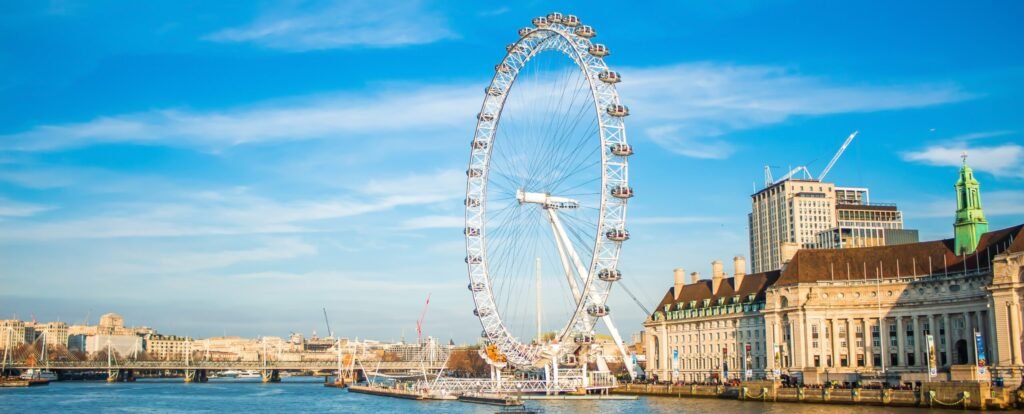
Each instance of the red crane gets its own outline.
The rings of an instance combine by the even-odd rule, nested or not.
[[[417,337],[417,343],[421,343],[422,331],[422,325],[429,305],[430,295],[428,292],[428,294],[425,305],[423,309],[419,318],[416,323]]]

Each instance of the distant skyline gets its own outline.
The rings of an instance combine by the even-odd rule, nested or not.
[[[851,131],[861,132],[827,178],[840,186],[870,187],[872,201],[899,203],[907,228],[919,229],[922,241],[952,237],[957,170],[963,150],[982,185],[982,202],[992,230],[1024,222],[1024,55],[1021,51],[1023,5],[1016,2],[849,3],[827,4],[794,1],[664,2],[624,8],[620,2],[527,2],[505,6],[466,2],[354,1],[332,3],[292,1],[258,3],[14,1],[0,5],[0,198],[0,317],[94,323],[101,313],[118,312],[129,323],[180,335],[286,335],[289,330],[324,333],[323,306],[340,337],[411,338],[428,292],[431,296],[424,334],[473,342],[480,333],[466,286],[462,228],[465,167],[476,114],[494,66],[530,19],[554,11],[578,15],[613,52],[606,61],[624,76],[618,92],[631,110],[626,129],[638,153],[631,160],[632,199],[621,267],[631,289],[651,308],[666,293],[676,266],[710,275],[711,261],[749,255],[746,215],[767,163],[777,177],[799,164],[818,174]],[[611,307],[625,337],[639,330],[644,314],[621,290],[613,290]]]

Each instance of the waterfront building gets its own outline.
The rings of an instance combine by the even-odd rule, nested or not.
[[[912,243],[918,241],[918,230],[904,229],[903,216],[895,203],[869,203],[868,189],[836,188],[836,226],[817,234],[814,243],[809,248],[830,248],[868,247]]]
[[[40,338],[44,341],[46,345],[51,347],[59,345],[64,347],[68,347],[69,329],[67,324],[63,322],[52,322],[42,323],[31,322],[25,323],[26,331],[26,340],[31,343]],[[29,335],[33,338],[28,338]]]
[[[1021,383],[1024,276],[1024,224],[989,232],[981,210],[979,186],[965,162],[956,186],[958,201],[953,238],[925,242],[842,249],[805,249],[796,251],[780,270],[743,275],[739,263],[734,277],[723,277],[718,261],[710,281],[694,277],[687,283],[677,269],[673,286],[644,325],[648,371],[662,379],[705,381],[724,378],[791,376],[810,384],[832,381],[902,381],[1002,379],[1006,384],[1015,386]],[[930,359],[937,377],[928,376]],[[982,374],[977,365],[987,366]]]
[[[172,335],[149,335],[145,341],[145,349],[147,354],[152,358],[166,360],[182,360],[193,351],[192,343],[192,338],[188,337]]]
[[[68,337],[68,346],[69,350],[74,351],[83,352],[89,355],[95,355],[101,352],[111,352],[118,356],[126,356],[141,353],[143,349],[143,343],[141,337],[133,335],[89,335],[75,334]]]
[[[18,320],[0,320],[0,349],[13,348],[26,343],[26,337],[25,322]]]

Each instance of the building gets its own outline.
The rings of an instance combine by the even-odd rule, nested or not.
[[[89,335],[75,334],[69,336],[68,343],[69,350],[83,352],[89,355],[95,355],[102,352],[110,352],[117,356],[122,356],[135,355],[141,353],[143,349],[143,343],[141,337],[133,335]]]
[[[733,277],[724,277],[718,263],[711,280],[700,280],[695,274],[688,284],[677,270],[674,283],[644,326],[648,372],[666,380],[703,381],[728,378],[789,376],[810,385],[830,381],[884,381],[888,382],[1001,379],[1013,387],[1021,383],[1024,285],[1024,224],[989,232],[981,210],[980,187],[965,162],[956,186],[958,203],[953,239],[859,248],[798,250],[781,269],[744,276],[739,265]],[[929,376],[929,365],[935,368],[936,377]]]
[[[184,360],[186,355],[190,355],[193,349],[192,344],[192,338],[173,335],[149,335],[145,341],[145,349],[147,354],[153,358],[163,360]]]
[[[868,188],[837,187],[833,184],[812,179],[788,178],[772,184],[752,195],[752,207],[748,219],[749,236],[752,272],[757,273],[780,269],[787,260],[799,249],[860,247],[886,245],[917,241],[916,232],[903,232],[903,216],[895,204],[871,204]]]
[[[790,257],[797,249],[809,247],[815,243],[817,234],[825,230],[835,227],[836,192],[834,184],[821,182],[811,179],[795,179],[791,178],[773,184],[752,195],[752,211],[748,216],[752,272],[758,273],[781,268],[785,258]]]
[[[26,341],[33,342],[38,339],[42,339],[49,347],[57,346],[68,347],[69,329],[67,324],[63,322],[54,322],[42,323],[30,322],[25,324],[27,337],[29,334],[29,330],[31,330],[31,341],[26,337]]]
[[[4,349],[16,347],[26,343],[26,335],[25,322],[18,320],[0,320],[0,348]]]

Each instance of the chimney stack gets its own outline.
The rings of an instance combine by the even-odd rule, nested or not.
[[[695,284],[700,280],[700,276],[699,272],[692,272],[690,276],[691,277],[690,282],[691,284]]]
[[[680,295],[682,288],[685,284],[685,270],[682,268],[675,268],[674,271],[674,288],[673,292],[674,296],[674,299],[678,299]]]
[[[717,294],[724,278],[723,264],[720,260],[716,260],[712,262],[712,293]]]
[[[738,290],[742,283],[743,279],[745,275],[745,259],[742,255],[734,257],[734,287]]]

